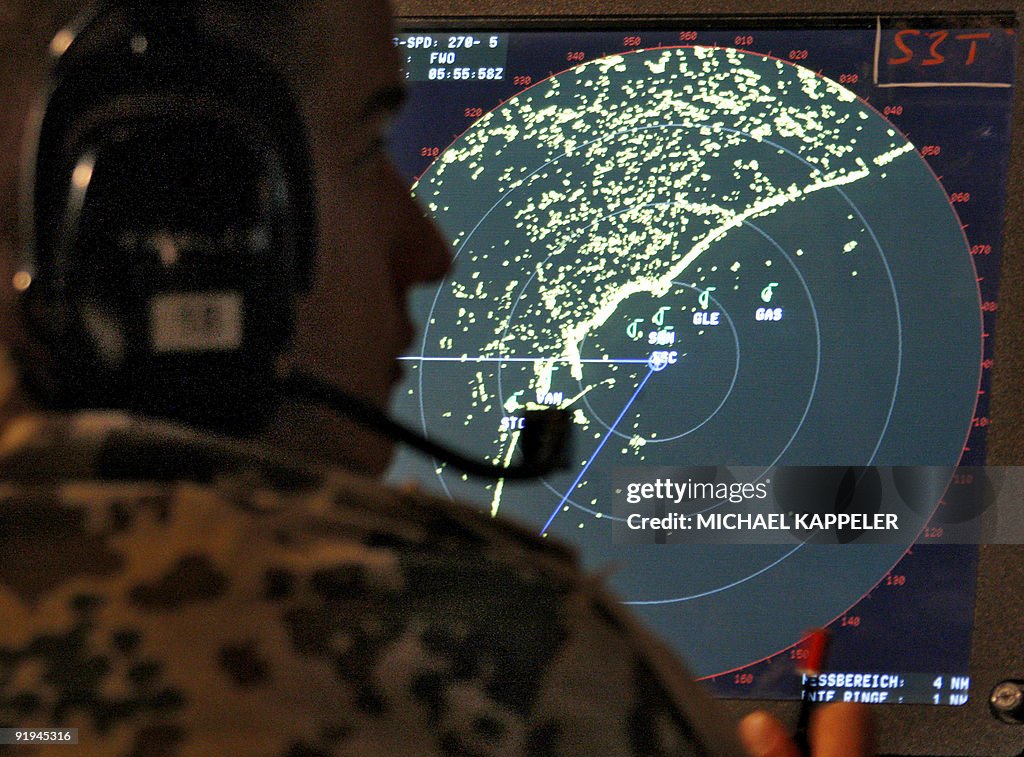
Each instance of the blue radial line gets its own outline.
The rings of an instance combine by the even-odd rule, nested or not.
[[[594,452],[590,457],[583,469],[572,484],[567,490],[541,530],[539,534],[544,536],[557,514],[576,487],[585,475],[605,444],[613,434],[614,430],[635,401],[650,378],[657,371],[651,367],[646,375],[609,429],[607,434],[603,438]]]

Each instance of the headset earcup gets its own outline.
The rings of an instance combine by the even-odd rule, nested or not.
[[[45,404],[56,407],[119,407],[239,434],[250,433],[264,424],[276,406],[275,362],[291,338],[295,296],[309,288],[316,244],[313,186],[302,119],[286,79],[260,58],[205,35],[193,18],[141,18],[115,3],[86,25],[58,62],[41,124],[30,192],[34,244],[26,267],[33,281],[22,299],[27,323],[50,355],[36,382]],[[90,167],[81,189],[80,167]]]

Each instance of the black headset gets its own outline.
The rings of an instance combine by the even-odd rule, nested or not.
[[[273,379],[277,358],[291,337],[295,296],[307,290],[313,275],[316,223],[310,165],[303,122],[290,86],[269,62],[209,33],[188,2],[103,4],[80,24],[57,35],[51,48],[55,60],[26,185],[28,254],[17,277],[28,325],[53,356],[44,381],[35,382],[45,404],[62,408],[118,407],[238,434],[253,431],[266,421],[277,405]]]
[[[25,181],[25,258],[14,279],[27,325],[49,354],[46,366],[23,365],[26,383],[43,405],[58,409],[121,408],[235,435],[249,435],[264,426],[283,397],[323,403],[375,429],[479,475],[533,477],[562,462],[569,416],[546,413],[527,423],[522,441],[524,464],[511,469],[471,461],[396,424],[378,410],[309,376],[277,376],[278,360],[292,336],[295,298],[309,289],[314,275],[316,244],[315,194],[305,129],[296,96],[283,76],[269,61],[206,28],[197,0],[168,3],[122,1],[102,4],[81,22],[60,32],[51,45],[54,63]]]

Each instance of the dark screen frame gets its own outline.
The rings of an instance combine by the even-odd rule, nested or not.
[[[702,0],[695,2],[632,0],[394,0],[398,27],[490,26],[505,25],[554,28],[586,23],[596,28],[729,25],[756,27],[821,26],[826,19],[838,26],[863,24],[865,16],[879,15],[896,22],[902,17],[943,19],[952,15],[977,17],[995,25],[1007,16],[1021,20],[1023,2],[977,0],[967,3],[954,0],[908,0],[891,4],[853,0]],[[1001,723],[990,714],[988,700],[992,688],[1002,680],[1024,678],[1024,545],[1001,545],[981,547],[972,649],[970,700],[964,706],[876,705],[872,708],[877,719],[880,753],[907,755],[1024,755],[1024,726]],[[1024,140],[1020,131],[1024,128],[1024,55],[1018,35],[1013,123],[1014,129],[1010,160],[991,403],[992,424],[988,437],[988,462],[992,465],[1024,465],[1024,352]],[[795,702],[723,700],[723,706],[737,716],[761,706],[794,723],[798,706]]]

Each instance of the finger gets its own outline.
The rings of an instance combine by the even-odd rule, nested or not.
[[[810,728],[810,741],[814,757],[866,757],[875,753],[873,717],[870,707],[859,703],[835,703],[818,709],[814,714]]]
[[[778,720],[764,711],[756,711],[746,716],[740,723],[738,729],[741,742],[751,757],[800,757],[797,747],[791,739],[785,726]]]

